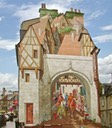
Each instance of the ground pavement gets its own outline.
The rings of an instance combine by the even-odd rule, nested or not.
[[[72,117],[68,116],[64,117],[61,119],[57,119],[44,122],[38,127],[36,128],[101,128],[101,125],[92,121],[88,120],[81,116],[80,115],[78,112],[77,114],[76,114]]]

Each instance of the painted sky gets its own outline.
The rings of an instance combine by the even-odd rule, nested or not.
[[[100,50],[99,57],[98,55],[99,73],[99,77],[101,82],[111,82],[112,80],[111,76],[112,70],[112,5],[112,0],[49,0],[51,1],[47,0],[42,1],[38,0],[0,0],[0,89],[1,91],[4,86],[7,90],[17,90],[18,86],[17,81],[18,73],[18,69],[16,61],[16,57],[15,46],[19,41],[19,32],[22,21],[30,19],[39,17],[39,8],[41,7],[41,3],[45,3],[48,9],[56,9],[60,10],[57,12],[63,12],[63,13],[68,10],[70,10],[70,8],[79,9],[84,13],[85,25],[85,26],[88,30],[93,40],[96,45]]]

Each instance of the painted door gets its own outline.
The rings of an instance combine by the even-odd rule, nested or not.
[[[26,106],[26,124],[33,124],[33,103],[27,103]]]

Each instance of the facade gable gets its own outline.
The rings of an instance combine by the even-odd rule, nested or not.
[[[27,68],[35,68],[39,67],[40,51],[39,53],[40,49],[40,45],[36,35],[35,34],[33,29],[31,28],[33,27],[29,27],[29,28],[26,33],[24,37],[20,43],[19,52],[21,58],[20,61],[20,66],[22,69]],[[37,53],[35,54],[37,54],[35,58],[34,55],[35,49]]]
[[[81,37],[80,41],[81,43],[81,48],[82,46],[81,50],[81,54],[84,56],[91,56],[91,53],[95,46],[92,40],[91,39],[90,35],[88,34],[83,34]]]

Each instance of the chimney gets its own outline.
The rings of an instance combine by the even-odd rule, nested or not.
[[[73,12],[73,8],[71,8],[71,12]]]
[[[46,4],[42,3],[41,6],[42,9],[45,9],[46,8]]]

